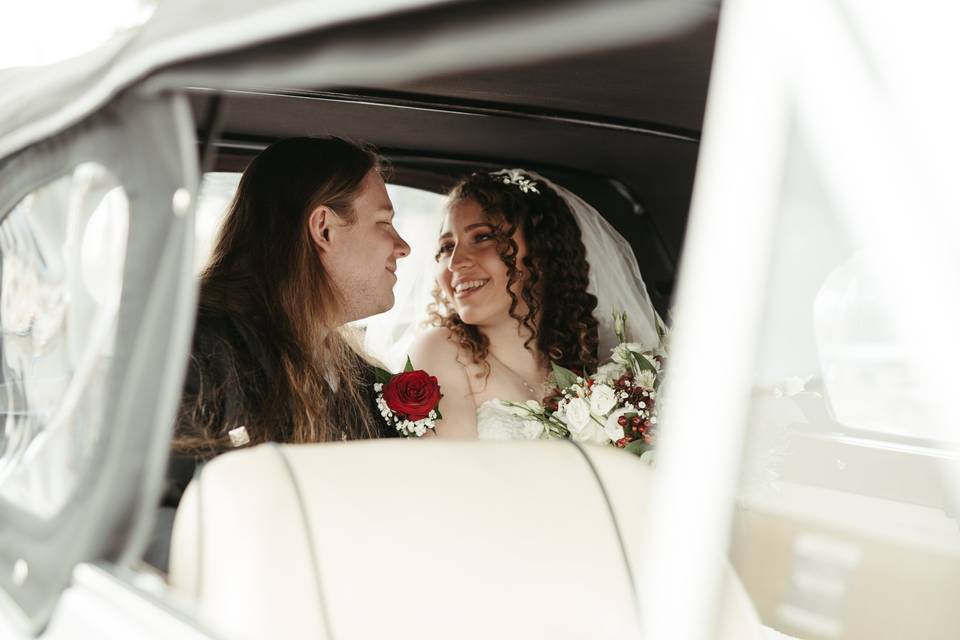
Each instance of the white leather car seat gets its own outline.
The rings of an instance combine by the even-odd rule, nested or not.
[[[317,445],[263,445],[226,454],[210,462],[184,495],[174,527],[169,578],[173,590],[189,605],[200,622],[225,638],[525,638],[636,638],[639,627],[633,578],[642,538],[642,519],[651,469],[626,452],[598,447],[581,448],[569,442],[461,442],[393,439]],[[762,637],[761,626],[737,578],[731,573],[726,581],[720,637],[741,640]]]

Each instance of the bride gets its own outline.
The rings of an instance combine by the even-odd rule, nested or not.
[[[539,425],[514,415],[504,403],[543,399],[551,362],[579,372],[593,372],[615,344],[610,318],[614,306],[627,312],[633,339],[647,348],[656,348],[664,326],[650,303],[630,245],[592,207],[570,192],[531,172],[514,169],[470,175],[454,187],[437,243],[432,328],[418,337],[409,350],[412,363],[436,376],[443,390],[437,436],[450,438],[529,439],[541,437]]]
[[[657,349],[665,328],[651,304],[630,245],[596,210],[577,196],[534,173],[514,169],[472,175],[454,187],[437,243],[433,316],[434,327],[417,338],[409,349],[412,363],[438,377],[443,394],[440,407],[443,418],[437,425],[438,437],[498,440],[540,438],[542,427],[511,412],[505,401],[541,400],[551,361],[590,374],[616,344],[611,309],[626,310],[631,337],[645,349]],[[792,640],[787,636],[763,626],[764,638]]]

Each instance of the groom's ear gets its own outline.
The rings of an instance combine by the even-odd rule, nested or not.
[[[310,236],[313,241],[321,251],[326,251],[330,249],[330,232],[331,226],[335,218],[334,212],[328,207],[324,205],[320,205],[313,209],[308,217],[308,224]]]

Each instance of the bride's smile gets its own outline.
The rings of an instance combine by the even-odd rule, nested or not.
[[[474,293],[479,289],[488,283],[491,279],[479,279],[475,280],[461,281],[453,284],[454,293],[457,299],[461,299]]]
[[[444,294],[464,322],[475,325],[491,325],[510,319],[509,269],[501,254],[501,245],[496,222],[474,199],[463,199],[452,205],[444,221],[438,244],[436,278]],[[519,267],[526,252],[526,244],[519,230],[511,237],[517,246],[516,263]],[[517,280],[512,287],[520,305],[519,295],[521,282]]]

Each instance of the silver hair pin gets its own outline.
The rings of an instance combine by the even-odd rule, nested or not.
[[[245,426],[240,426],[229,431],[228,434],[232,447],[241,447],[250,443],[250,438]]]
[[[540,193],[537,187],[537,183],[526,176],[518,169],[507,170],[505,169],[488,174],[500,183],[517,186],[523,193]]]

